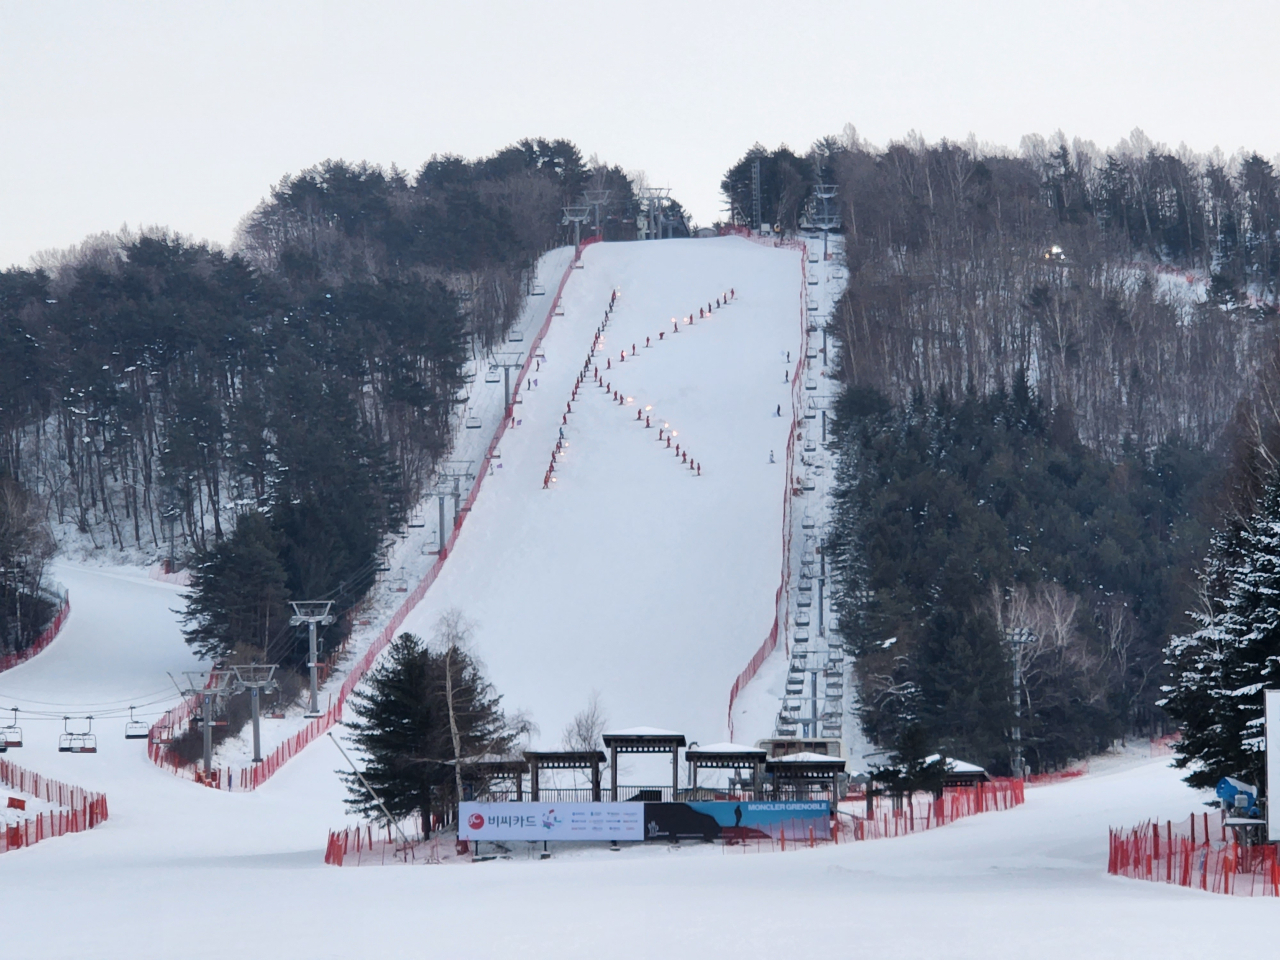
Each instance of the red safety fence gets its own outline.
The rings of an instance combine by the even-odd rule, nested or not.
[[[787,467],[787,481],[784,493],[782,532],[782,556],[781,579],[775,594],[775,615],[770,630],[746,666],[735,679],[730,690],[727,715],[730,742],[734,738],[733,708],[737,698],[755,676],[760,668],[776,648],[781,635],[784,641],[784,647],[789,655],[787,628],[790,596],[791,560],[790,546],[792,537],[791,504],[793,496],[795,442],[803,412],[803,392],[801,388],[801,376],[805,359],[805,338],[807,334],[807,254],[805,245],[801,242],[798,246],[801,253],[800,317],[801,338],[796,364],[791,378],[792,416],[784,462]],[[747,232],[746,239],[756,239]]]
[[[1149,821],[1128,831],[1115,829],[1109,831],[1108,873],[1129,878],[1160,882],[1233,896],[1280,896],[1280,866],[1274,844],[1244,845],[1236,842],[1226,823],[1225,811],[1196,813],[1178,823]]]
[[[192,697],[170,710],[152,727],[148,753],[152,761],[190,779],[218,789],[253,790],[270,778],[291,758],[339,722],[347,698],[395,636],[397,631],[437,578],[459,535],[463,524],[477,498],[497,448],[512,418],[512,407],[508,406],[482,460],[475,482],[460,508],[452,530],[431,567],[352,668],[327,712],[309,723],[298,733],[280,745],[261,763],[248,768],[226,768],[214,771],[207,777],[194,765],[180,761],[166,743],[197,710],[198,698]],[[566,285],[585,248],[601,239],[595,236],[582,242],[564,273],[542,324],[534,338],[511,392],[512,405],[534,361],[542,341],[549,330]]]
[[[378,865],[400,863],[439,863],[460,858],[459,848],[452,839],[437,834],[428,840],[413,837],[406,843],[394,835],[389,825],[384,837],[380,826],[376,835],[372,824],[329,832],[324,859],[325,864],[336,866]]]
[[[796,818],[771,825],[772,836],[755,830],[751,836],[725,838],[724,853],[775,852],[804,849],[827,843],[843,843],[901,836],[943,826],[956,820],[981,813],[1010,809],[1024,803],[1023,781],[999,778],[987,783],[946,789],[939,799],[930,794],[916,794],[895,802],[882,797],[874,798],[870,816],[842,814],[840,818]],[[394,835],[390,827],[374,829],[371,824],[329,832],[324,857],[325,864],[343,866],[400,863],[439,863],[464,858],[472,851],[455,845],[448,835],[442,838],[439,833],[430,841],[413,839],[407,844]]]
[[[106,796],[79,787],[45,777],[4,760],[0,760],[0,784],[20,792],[58,805],[61,809],[42,813],[11,826],[0,826],[0,853],[31,845],[52,837],[93,829],[109,817]]]
[[[856,841],[896,837],[944,826],[956,820],[981,813],[1011,809],[1025,802],[1024,782],[1018,779],[995,778],[989,782],[945,789],[941,798],[925,793],[909,796],[896,803],[889,798],[875,797],[870,815],[856,815],[840,825],[848,839]]]
[[[48,647],[58,634],[70,611],[69,592],[63,591],[59,608],[50,624],[30,646],[20,651],[0,656],[0,672],[5,671],[31,659]]]

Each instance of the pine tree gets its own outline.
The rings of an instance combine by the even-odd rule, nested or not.
[[[1280,477],[1272,477],[1255,513],[1243,527],[1217,535],[1202,578],[1208,609],[1193,616],[1201,626],[1190,635],[1175,637],[1168,646],[1168,662],[1175,672],[1162,705],[1183,726],[1177,766],[1192,769],[1186,779],[1194,787],[1211,787],[1223,776],[1234,776],[1257,784],[1263,781],[1262,689],[1280,683]]]
[[[456,640],[465,639],[466,628],[449,633],[448,614],[437,629],[437,649],[432,649],[414,634],[402,633],[388,649],[385,662],[375,669],[350,701],[357,720],[349,724],[355,744],[369,757],[362,775],[396,819],[418,814],[425,834],[429,830],[432,812],[447,814],[459,798],[460,775],[454,761],[490,754],[509,754],[524,727],[518,719],[510,722],[500,709],[500,701],[473,658]],[[354,773],[343,773],[350,794],[346,804],[355,812],[381,819],[381,808]]]

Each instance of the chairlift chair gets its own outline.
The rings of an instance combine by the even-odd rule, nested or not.
[[[815,528],[815,520],[811,513],[807,511],[802,515],[802,529],[811,530]],[[805,585],[802,582],[801,589],[806,589]]]
[[[407,592],[407,578],[402,575],[392,579],[392,588],[393,592]]]
[[[807,279],[809,285],[817,285],[819,281],[817,274],[810,272]]]
[[[817,387],[817,383],[816,379],[808,378],[805,382],[805,390],[810,391],[816,391]]]
[[[797,606],[801,608],[812,607],[812,593],[800,593],[797,598]]]
[[[809,639],[808,631],[801,630],[796,632],[793,638],[793,643],[807,643]]]
[[[816,452],[817,448],[817,444],[815,440],[810,437],[806,436],[803,445],[804,452],[809,453]]]
[[[64,732],[59,738],[58,752],[79,754],[84,753],[97,753],[97,747],[96,736],[92,734],[92,715],[82,718],[73,718],[79,720],[84,720],[87,726],[85,731],[70,731],[69,727],[72,717],[64,717]]]
[[[808,256],[808,263],[819,263],[819,255],[815,249],[809,251]]]
[[[806,359],[811,360],[815,360],[818,358],[819,352],[817,347],[810,345],[806,351]]]
[[[808,612],[802,610],[797,612],[794,621],[796,626],[801,627],[808,627],[810,624],[810,616]]]
[[[514,343],[519,342],[523,342],[524,337],[522,331],[518,329],[512,329],[509,333],[507,338],[508,342]]]
[[[125,734],[125,740],[147,739],[149,735],[149,727],[145,722],[135,719],[134,714],[134,707],[130,705],[130,720],[126,723]]]
[[[545,295],[545,286],[540,283],[534,282],[531,286],[529,293],[532,296],[540,296]]]
[[[157,726],[154,732],[151,736],[151,743],[159,745],[169,745],[173,743],[173,730],[171,726]]]
[[[563,304],[557,303],[555,307],[553,315],[558,317],[560,316],[564,316],[564,309]]]
[[[485,377],[485,383],[499,383],[501,379],[498,366],[491,366],[487,371]]]
[[[482,421],[480,417],[474,415],[470,415],[465,418],[465,425],[466,429],[480,429],[482,426]]]
[[[23,744],[23,733],[17,722],[18,707],[12,707],[14,718],[12,723],[0,728],[0,753],[10,748],[21,748]]]
[[[801,487],[803,491],[808,492],[815,490],[815,483],[810,475],[806,474],[802,480]]]
[[[817,299],[812,298],[808,298],[806,306],[808,311],[816,311],[819,307]]]

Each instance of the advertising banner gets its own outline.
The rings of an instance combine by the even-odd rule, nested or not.
[[[463,802],[459,804],[459,840],[506,841],[510,840],[545,841],[639,841],[644,839],[643,821],[645,804],[634,802],[603,803]]]
[[[789,801],[767,802],[733,801],[697,801],[681,803],[646,803],[644,815],[645,840],[701,839],[706,840],[746,840],[784,837],[789,840],[807,840],[812,829],[814,839],[828,840],[831,836],[830,804],[826,801]]]

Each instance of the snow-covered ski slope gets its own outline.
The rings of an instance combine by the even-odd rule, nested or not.
[[[519,425],[503,439],[501,465],[489,476],[445,569],[403,628],[427,636],[441,612],[456,607],[477,624],[475,645],[507,707],[526,709],[540,728],[543,746],[556,746],[565,725],[595,692],[613,727],[648,725],[678,730],[701,743],[725,739],[729,687],[771,626],[780,573],[785,466],[782,461],[790,423],[786,355],[800,349],[800,252],[763,247],[739,238],[592,245],[565,289],[563,309],[543,343],[544,355],[516,412]],[[614,290],[618,301],[593,365],[611,387],[609,394],[587,380],[563,423],[573,387]],[[700,464],[701,477],[657,439],[660,427]],[[543,489],[544,476],[562,426],[567,446],[558,460],[551,489]],[[734,302],[700,321],[696,314],[732,287]],[[613,389],[629,399],[622,406],[612,400]],[[693,313],[693,325],[671,321]]]

